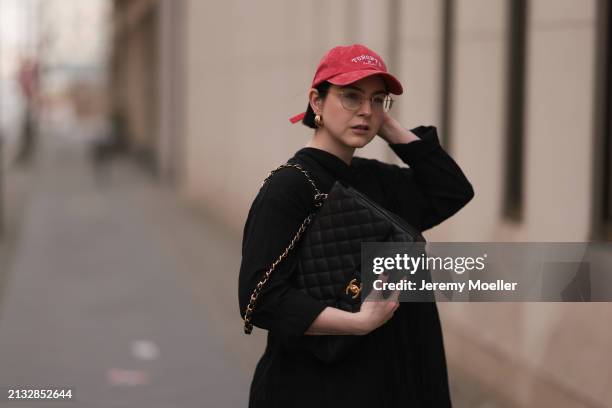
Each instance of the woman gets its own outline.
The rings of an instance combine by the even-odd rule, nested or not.
[[[295,252],[290,252],[289,256],[279,264],[261,292],[251,319],[255,326],[268,330],[266,349],[256,368],[250,391],[250,407],[451,407],[441,329],[435,303],[364,302],[359,312],[351,313],[327,306],[293,287],[289,281],[295,265]],[[422,231],[439,224],[462,208],[474,195],[471,185],[455,162],[440,146],[434,126],[420,126],[411,130],[404,129],[388,112],[391,105],[389,93],[400,95],[403,91],[401,83],[388,72],[381,57],[363,45],[334,47],[320,61],[310,91],[307,111],[290,119],[294,123],[299,121],[315,130],[311,140],[289,160],[300,165],[309,172],[322,192],[328,192],[335,180],[343,180]],[[312,187],[298,170],[284,169],[275,173],[261,188],[250,209],[244,230],[239,286],[240,309],[243,316],[253,290],[271,264],[287,246],[311,208],[313,197]],[[306,335],[344,334],[360,336],[356,355],[328,365],[318,359],[299,341]],[[379,135],[410,169],[354,156],[355,149],[363,147]]]

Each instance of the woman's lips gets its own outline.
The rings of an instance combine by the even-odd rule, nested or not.
[[[365,135],[368,133],[369,129],[369,127],[365,125],[358,125],[356,126],[352,126],[351,129],[353,132],[354,133],[360,135]]]

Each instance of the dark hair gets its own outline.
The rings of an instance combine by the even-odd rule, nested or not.
[[[304,125],[314,129],[318,129],[314,121],[315,114],[309,102],[308,104],[304,118],[301,120]],[[325,81],[315,87],[319,93],[319,97],[324,99],[327,95],[329,89],[332,83]]]

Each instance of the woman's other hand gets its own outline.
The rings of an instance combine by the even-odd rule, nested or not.
[[[377,291],[373,290],[364,301],[361,306],[360,311],[354,314],[356,322],[355,326],[359,331],[355,334],[362,335],[367,334],[381,326],[391,319],[399,306],[399,290],[392,291],[390,296],[385,299],[382,296],[382,291]]]
[[[361,305],[360,311],[355,313],[345,311],[332,307],[326,307],[319,315],[304,334],[309,335],[365,335],[369,333],[382,325],[392,318],[394,313],[399,306],[399,290],[395,290],[386,300],[382,296],[382,291],[372,291]],[[381,278],[385,281],[385,276]]]
[[[378,132],[378,136],[385,140],[388,144],[407,143],[417,140],[421,140],[416,135],[409,130],[404,128],[400,123],[387,112],[385,111],[381,127]]]

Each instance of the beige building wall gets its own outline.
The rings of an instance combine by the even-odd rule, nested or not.
[[[404,95],[396,102],[393,113],[404,126],[411,128],[421,125],[438,125],[440,118],[439,105],[440,107],[442,48],[441,50],[442,32],[441,28],[442,0],[430,1],[411,0],[402,2],[399,8],[398,29],[398,54],[396,58],[397,62],[398,74],[401,78],[405,91]]]
[[[506,1],[457,1],[456,13],[454,92],[452,125],[453,153],[476,188],[476,197],[461,215],[436,231],[436,240],[515,241],[589,241],[592,178],[594,65],[596,41],[595,1],[555,1],[535,0],[530,2],[528,26],[525,140],[524,150],[525,182],[524,220],[519,225],[501,218],[503,199],[504,129],[506,68],[513,62],[506,60]],[[612,373],[612,328],[609,324],[612,309],[609,304],[510,304],[440,304],[450,367],[457,375],[473,378],[482,388],[508,402],[520,406],[541,406],[586,407],[609,406],[612,396],[609,386]]]
[[[185,17],[185,0],[162,1],[158,0],[157,5],[157,37],[154,41],[157,45],[158,87],[157,110],[156,114],[158,126],[157,131],[157,144],[156,148],[158,176],[165,183],[175,186],[183,179],[185,156],[184,158],[185,112],[186,97],[185,90],[185,42],[186,38]]]
[[[135,0],[127,1],[115,0],[112,19],[113,29],[113,50],[110,60],[112,72],[112,87],[111,91],[114,107],[124,117],[127,134],[132,150],[145,158],[154,160],[156,156],[159,124],[157,114],[157,106],[160,95],[158,93],[158,37],[158,9],[156,0]]]
[[[531,35],[528,58],[529,64],[527,105],[528,115],[526,134],[526,168],[528,176],[526,180],[526,208],[525,231],[521,235],[531,240],[566,241],[580,241],[589,240],[591,200],[594,195],[591,186],[594,136],[593,121],[595,81],[596,17],[597,2],[593,0],[580,1],[574,0],[539,0],[533,2],[530,21]]]
[[[453,52],[454,68],[452,75],[450,134],[452,141],[451,153],[475,188],[476,195],[470,204],[457,216],[452,218],[442,226],[434,240],[495,241],[494,228],[499,221],[503,188],[503,163],[506,63],[506,0],[460,0],[455,2],[455,30],[453,34]]]

